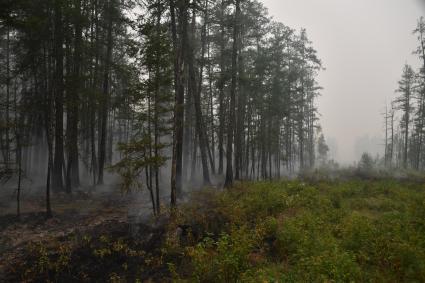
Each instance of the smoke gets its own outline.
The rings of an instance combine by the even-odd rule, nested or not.
[[[303,27],[307,29],[309,37],[313,42],[326,69],[319,76],[319,83],[323,88],[322,95],[319,99],[319,111],[322,115],[321,124],[326,138],[334,137],[338,145],[338,155],[334,157],[338,162],[349,164],[359,159],[354,150],[356,138],[367,134],[373,136],[380,135],[382,131],[382,118],[381,113],[386,101],[392,101],[403,66],[406,62],[418,68],[418,61],[417,56],[411,54],[418,46],[416,38],[412,33],[415,28],[417,19],[421,16],[425,16],[425,0],[402,1],[398,0],[360,0],[356,1],[340,0],[262,0],[275,19],[297,29]]]
[[[384,143],[383,139],[382,138],[378,136],[374,136],[364,135],[364,136],[357,138],[355,142],[354,152],[356,157],[357,156],[359,160],[363,153],[367,153],[374,157],[378,155],[381,156],[383,155],[384,147],[383,143]]]
[[[418,2],[418,6],[419,6],[421,11],[425,14],[425,0],[416,0],[417,4]]]

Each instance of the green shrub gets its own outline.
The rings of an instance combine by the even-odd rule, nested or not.
[[[221,234],[216,231],[196,245],[186,248],[190,269],[186,274],[193,274],[189,281],[208,282],[425,282],[425,188],[417,183],[404,183],[393,179],[371,180],[357,180],[324,181],[305,183],[297,181],[247,183],[241,184],[235,189],[229,190],[215,196],[215,209],[211,210],[203,208],[199,218],[206,223],[213,221],[222,221],[213,225],[221,228]],[[203,224],[204,228],[213,224]]]
[[[236,228],[229,234],[223,233],[216,242],[210,238],[206,238],[200,243],[193,247],[187,247],[187,253],[192,262],[193,281],[202,282],[236,282],[244,272],[250,268],[249,255],[255,246],[256,240],[256,235],[244,227],[240,228]]]

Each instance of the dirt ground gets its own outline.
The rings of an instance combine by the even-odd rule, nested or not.
[[[71,195],[63,194],[52,194],[52,202],[53,218],[45,220],[45,203],[44,196],[39,194],[24,194],[21,205],[21,216],[19,220],[16,216],[16,197],[12,194],[4,194],[0,201],[0,282],[6,278],[1,278],[5,270],[13,270],[15,265],[24,256],[25,248],[29,243],[48,243],[58,239],[63,239],[72,234],[83,234],[90,231],[101,230],[105,233],[109,233],[108,229],[131,229],[133,221],[143,221],[150,218],[151,210],[150,204],[146,194],[142,193],[124,195],[118,190],[104,190],[97,192],[91,192],[87,190],[78,190]]]

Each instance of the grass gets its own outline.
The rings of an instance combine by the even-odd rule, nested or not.
[[[52,257],[51,246],[33,245],[30,250],[31,255],[22,268],[28,276],[19,279],[30,282],[32,278],[45,279],[47,273],[50,280],[70,279],[83,281],[92,279],[115,282],[139,282],[150,279],[156,282],[380,282],[425,282],[425,185],[421,183],[389,179],[365,180],[333,180],[307,182],[295,181],[240,183],[230,190],[220,192],[208,190],[193,194],[191,202],[179,207],[164,227],[150,237],[155,240],[155,244],[140,243],[121,231],[117,237],[101,235],[79,236],[79,240],[74,239],[71,246],[59,245]],[[96,276],[103,275],[101,279]]]

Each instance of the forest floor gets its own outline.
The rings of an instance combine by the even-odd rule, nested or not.
[[[3,282],[2,274],[13,272],[28,253],[28,247],[35,243],[55,243],[59,241],[64,243],[76,235],[109,234],[121,228],[126,233],[129,229],[130,223],[136,218],[150,219],[151,215],[150,203],[146,199],[146,194],[130,194],[124,195],[117,190],[103,188],[104,191],[92,193],[90,189],[77,191],[70,195],[62,193],[52,195],[52,201],[53,217],[46,220],[45,215],[45,200],[42,195],[34,193],[26,195],[21,202],[21,215],[19,220],[16,216],[16,201],[14,195],[3,195],[0,201],[0,282]]]
[[[69,234],[77,230],[83,230],[104,221],[109,220],[123,221],[127,216],[126,202],[115,199],[111,195],[105,196],[100,196],[95,199],[85,197],[81,198],[77,197],[72,198],[62,195],[54,201],[54,217],[46,221],[45,217],[44,200],[32,199],[27,199],[23,204],[26,208],[18,221],[16,214],[7,214],[0,216],[0,236],[3,242],[0,245],[0,251],[4,251],[11,248],[13,249],[20,246],[24,243],[31,241],[37,241],[51,237],[61,237]]]
[[[271,182],[239,183],[229,191],[207,189],[192,194],[190,201],[181,205],[172,213],[165,208],[163,215],[156,219],[149,219],[147,203],[133,196],[123,196],[119,193],[75,194],[72,199],[65,196],[56,198],[54,205],[55,218],[45,221],[41,212],[26,212],[19,223],[9,215],[0,216],[0,275],[0,281],[51,282],[279,282],[425,282],[425,182],[386,178],[363,179],[357,178],[338,180],[310,178],[302,180]]]

